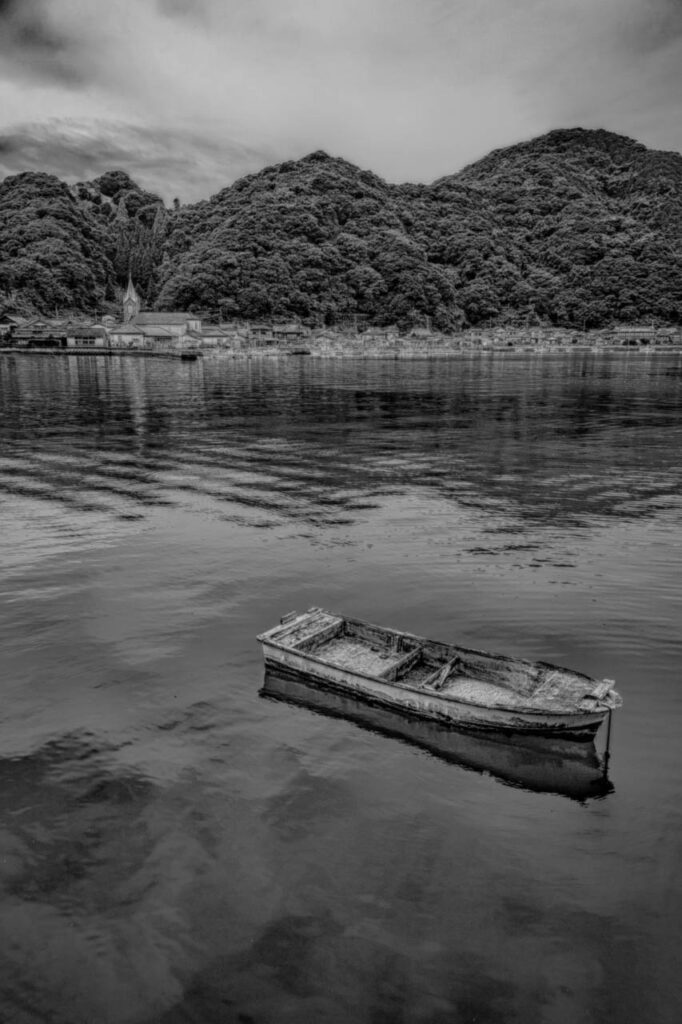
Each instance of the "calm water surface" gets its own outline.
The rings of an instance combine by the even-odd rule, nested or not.
[[[167,1024],[237,1022],[264,1024],[451,1024],[677,1022],[682,1018],[680,971],[682,734],[682,360],[678,355],[481,356],[431,362],[199,361],[0,356],[0,666],[4,696],[0,728],[0,1020],[20,1024]],[[379,716],[353,719],[353,707],[314,705],[303,694],[263,693],[262,657],[254,637],[288,611],[313,605],[473,646],[547,660],[616,679],[626,703],[615,719],[608,783],[594,763],[418,732]]]

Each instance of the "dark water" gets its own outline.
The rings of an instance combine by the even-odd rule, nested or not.
[[[297,1024],[675,1022],[682,1020],[681,939],[682,711],[682,362],[678,356],[479,356],[429,363],[276,361],[183,363],[86,357],[0,357],[0,665],[4,700],[0,726],[0,1020],[14,1024],[245,1022]],[[449,738],[341,706],[315,706],[314,696],[277,690],[264,697],[261,655],[254,636],[288,611],[315,605],[477,647],[550,660],[617,681],[626,703],[615,719],[609,780],[593,761]]]

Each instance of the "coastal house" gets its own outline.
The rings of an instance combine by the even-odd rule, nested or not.
[[[272,340],[272,328],[270,324],[258,323],[250,323],[248,327],[249,335],[252,339],[256,340],[260,339],[268,342]]]
[[[649,345],[674,344],[679,342],[681,334],[680,328],[670,327],[657,327],[653,325],[619,325],[613,330],[618,344],[625,345]]]
[[[151,347],[160,346],[167,347],[173,344],[177,336],[166,327],[158,325],[152,325],[142,326],[134,324],[141,333],[144,339],[145,347]]]
[[[201,319],[189,313],[183,312],[148,312],[137,314],[131,322],[142,329],[149,328],[162,328],[170,335],[179,338],[191,331],[201,332]]]
[[[95,324],[89,325],[71,326],[66,329],[66,347],[71,348],[90,347],[103,348],[108,346],[107,332],[103,326]]]
[[[663,328],[658,331],[657,337],[660,344],[672,344],[679,345],[682,341],[682,327],[671,327],[669,328]]]
[[[200,331],[196,333],[197,344],[207,347],[229,346],[231,338],[231,333],[217,325],[203,325]]]
[[[109,346],[113,348],[125,348],[144,347],[144,336],[141,330],[131,323],[126,324],[116,324],[109,328],[108,335]]]
[[[278,324],[250,323],[248,327],[248,334],[251,341],[257,345],[275,345],[280,342],[294,342],[308,335],[308,330],[298,323],[282,323]]]
[[[392,326],[384,327],[371,326],[367,332],[367,337],[368,341],[384,342],[392,342],[397,340],[399,332],[397,326],[393,325]]]
[[[256,343],[251,335],[248,324],[241,321],[221,322],[219,327],[223,334],[224,338],[224,345],[232,349],[237,349],[252,348]],[[267,345],[267,334],[261,343]]]
[[[80,318],[53,319],[38,317],[28,318],[17,318],[17,323],[8,336],[8,344],[19,348],[56,349],[87,347],[108,347],[107,329],[103,323]]]
[[[278,341],[284,341],[286,342],[295,341],[307,336],[307,331],[301,324],[295,323],[274,325],[271,330],[274,338]]]
[[[22,348],[66,348],[67,331],[71,325],[68,320],[51,320],[36,317],[28,320],[13,329],[12,334],[12,344]]]
[[[4,313],[0,315],[0,340],[7,341],[12,338],[13,333],[17,327],[20,327],[27,323],[27,318],[19,315],[8,313]]]

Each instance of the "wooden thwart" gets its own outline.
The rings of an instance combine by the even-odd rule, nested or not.
[[[414,665],[423,655],[423,651],[420,647],[416,647],[397,661],[391,666],[379,674],[378,678],[390,681],[395,681],[408,669]],[[399,649],[396,644],[395,651]]]
[[[424,688],[429,688],[437,692],[441,690],[456,667],[460,662],[460,658],[456,657],[449,661],[438,671],[434,675],[431,679],[428,679],[422,684]]]

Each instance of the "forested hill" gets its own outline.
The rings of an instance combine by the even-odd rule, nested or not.
[[[112,172],[92,182],[69,187],[47,174],[21,174],[0,183],[0,305],[51,313],[53,308],[99,310],[116,301],[130,265],[148,304],[161,309],[186,308],[226,318],[298,317],[310,323],[339,323],[358,315],[376,323],[424,323],[427,316],[436,328],[448,329],[464,324],[541,322],[590,327],[646,320],[679,323],[682,319],[682,155],[655,151],[608,131],[558,130],[529,142],[496,151],[459,172],[428,185],[393,185],[351,164],[320,152],[249,175],[205,201],[167,211],[159,198],[141,190],[123,172]]]
[[[156,286],[155,274],[161,260],[167,224],[167,213],[160,198],[141,189],[123,171],[113,171],[91,182],[69,186],[50,174],[28,172],[5,178],[0,184],[0,311],[50,314],[72,312],[101,313],[109,308],[120,309],[119,293],[131,269],[143,293],[152,300]]]

